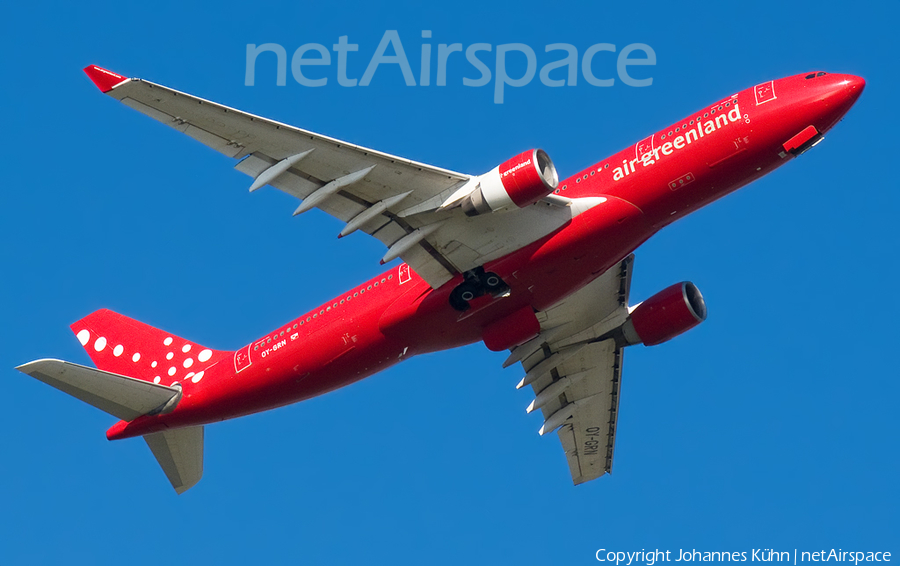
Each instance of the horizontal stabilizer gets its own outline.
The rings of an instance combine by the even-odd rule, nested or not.
[[[201,479],[203,471],[203,449],[204,429],[203,425],[185,428],[175,429],[144,435],[144,438],[176,492],[180,494],[192,487]]]
[[[55,359],[43,359],[30,362],[16,368],[20,371],[125,421],[130,421],[140,416],[162,410],[171,402],[176,403],[181,394],[180,388],[168,387]]]

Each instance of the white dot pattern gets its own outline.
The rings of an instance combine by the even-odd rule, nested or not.
[[[173,379],[181,369],[178,365],[180,363],[184,370],[199,369],[196,373],[192,371],[183,378],[197,384],[204,376],[203,364],[210,361],[213,356],[213,350],[206,348],[200,349],[196,355],[191,354],[196,344],[182,342],[180,347],[174,344],[176,337],[167,336],[162,340],[164,347],[176,349],[172,351],[166,351],[164,359],[172,363],[165,373]],[[109,354],[102,354],[109,345],[111,355],[117,358],[125,356],[129,343],[120,343],[112,347],[107,337],[92,333],[88,328],[83,328],[76,333],[76,337],[84,348],[88,348],[89,344],[97,352],[104,356]],[[156,384],[160,384],[162,378],[158,375],[151,378],[145,374],[141,375],[140,369],[136,369],[136,377],[149,380]],[[128,353],[132,362],[136,364],[143,359],[147,359],[139,352]],[[156,370],[160,362],[154,360],[148,365]],[[125,375],[133,375],[126,372]]]

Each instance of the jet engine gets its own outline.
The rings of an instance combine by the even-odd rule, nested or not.
[[[486,174],[480,176],[474,191],[462,199],[461,206],[468,217],[497,211],[514,205],[521,208],[532,204],[550,194],[557,188],[559,180],[556,168],[545,151],[538,149],[533,149],[524,152],[506,161]]]
[[[641,343],[648,346],[664,343],[696,326],[707,318],[707,306],[698,288],[692,282],[681,282],[666,288],[635,307],[622,329],[626,342],[630,345]]]

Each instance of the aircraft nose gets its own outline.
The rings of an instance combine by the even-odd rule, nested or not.
[[[853,105],[865,89],[866,83],[862,77],[851,75],[845,75],[843,80],[839,84],[843,90],[849,104],[847,105]]]
[[[834,86],[835,91],[834,95],[835,109],[838,113],[838,119],[842,118],[856,102],[862,93],[865,87],[865,79],[854,75],[840,75],[838,80]]]
[[[846,114],[859,98],[865,87],[866,82],[862,77],[846,74],[830,74],[822,77],[824,79],[818,92],[815,97],[817,112],[817,117],[814,122],[819,132],[824,133],[829,130]]]

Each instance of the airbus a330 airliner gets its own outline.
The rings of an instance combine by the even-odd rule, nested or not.
[[[526,374],[517,387],[531,386],[536,396],[526,410],[544,414],[540,434],[557,431],[575,484],[598,478],[612,469],[624,347],[663,343],[704,321],[708,312],[702,295],[691,282],[676,283],[633,307],[628,304],[634,250],[663,227],[779,167],[817,144],[858,99],[866,83],[858,76],[812,72],[762,83],[717,101],[561,181],[547,153],[530,148],[482,175],[469,175],[407,160],[262,118],[139,79],[130,79],[93,65],[84,70],[102,92],[236,160],[235,169],[252,177],[250,192],[269,185],[301,200],[295,215],[317,208],[347,223],[338,237],[362,230],[388,246],[382,264],[399,258],[403,263],[313,309],[235,351],[214,350],[108,310],[96,311],[70,326],[99,370],[50,358],[31,362],[17,369],[121,419],[106,432],[110,441],[142,435],[178,494],[197,484],[202,474],[204,425],[293,403],[348,385],[415,355],[483,341],[490,351],[511,351],[503,367],[521,362]]]

